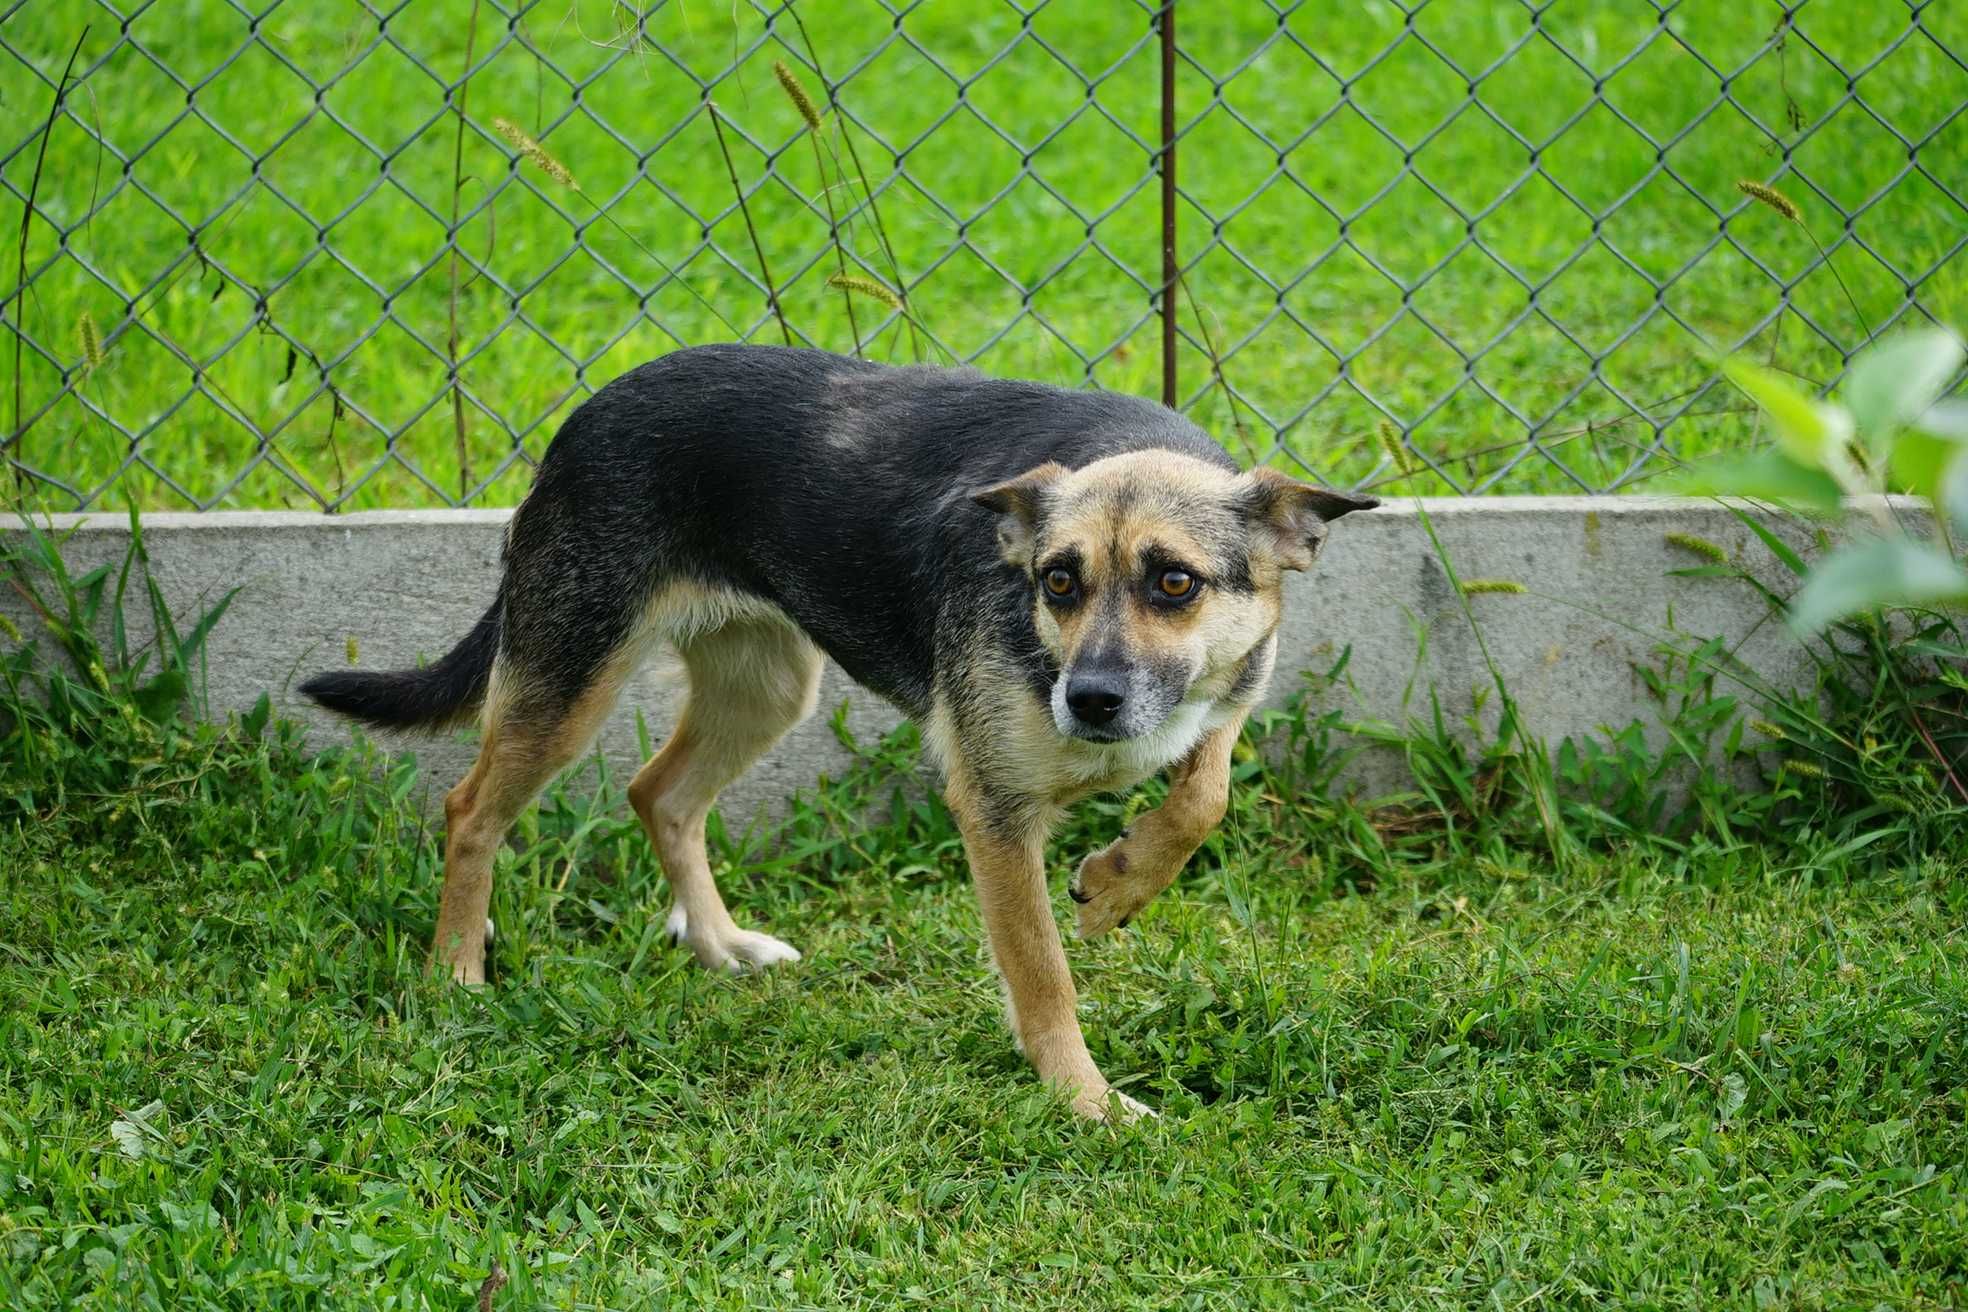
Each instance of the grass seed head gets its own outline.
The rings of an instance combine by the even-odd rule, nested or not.
[[[504,118],[494,118],[494,127],[522,156],[534,164],[551,179],[576,191],[582,190],[570,169],[512,121]]]
[[[821,125],[821,120],[818,108],[789,66],[784,61],[775,61],[773,65],[774,73],[789,99],[811,131],[819,132]]]
[[[1784,194],[1769,185],[1748,179],[1737,180],[1736,187],[1743,195],[1775,211],[1790,222],[1801,223],[1801,211],[1797,204]]]
[[[105,358],[102,340],[98,327],[91,314],[85,310],[81,313],[76,326],[76,334],[83,367],[86,373],[92,372],[101,366]]]
[[[1401,441],[1399,433],[1391,421],[1383,417],[1375,427],[1381,447],[1395,467],[1402,475],[1410,475],[1414,472],[1409,453]]]
[[[1469,579],[1461,581],[1461,589],[1465,595],[1493,594],[1524,594],[1527,590],[1524,584],[1516,581],[1500,579]]]
[[[896,292],[878,281],[861,275],[837,273],[826,278],[827,285],[872,299],[891,309],[899,311],[904,308],[902,300]]]
[[[1726,551],[1718,545],[1705,539],[1683,532],[1669,532],[1663,535],[1666,542],[1717,564],[1725,564],[1728,558]]]

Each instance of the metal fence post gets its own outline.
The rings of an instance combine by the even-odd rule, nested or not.
[[[1179,407],[1177,354],[1178,338],[1176,290],[1180,272],[1177,249],[1176,114],[1175,94],[1177,49],[1176,38],[1176,0],[1166,0],[1159,14],[1161,150],[1159,155],[1162,276],[1160,295],[1162,370],[1162,404],[1172,409]]]

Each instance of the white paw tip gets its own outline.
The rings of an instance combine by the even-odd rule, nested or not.
[[[761,968],[801,960],[801,953],[791,945],[768,935],[744,932],[728,947],[740,969]]]
[[[1146,1105],[1122,1092],[1110,1088],[1098,1095],[1084,1095],[1075,1102],[1075,1107],[1090,1119],[1111,1124],[1128,1124],[1143,1119],[1159,1119],[1159,1114]]]

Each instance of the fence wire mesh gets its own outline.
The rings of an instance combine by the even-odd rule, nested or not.
[[[93,4],[24,0],[0,16],[0,228],[20,239],[4,276],[12,491],[52,510],[133,501],[153,507],[511,504],[568,409],[623,369],[678,345],[740,336],[1161,394],[1164,308],[1172,317],[1174,400],[1242,453],[1340,484],[1419,492],[1610,491],[1639,485],[1690,455],[1753,438],[1752,421],[1713,374],[1714,351],[1745,349],[1826,387],[1868,337],[1907,319],[1967,323],[1968,4],[1482,1],[1182,4],[1164,93],[1163,5],[1136,0],[1036,0],[1028,5],[864,0],[630,5],[619,0]],[[1742,179],[1773,186],[1795,217],[1738,191]],[[1166,102],[1179,183],[1163,204]],[[1178,282],[1164,277],[1164,223],[1172,223]]]

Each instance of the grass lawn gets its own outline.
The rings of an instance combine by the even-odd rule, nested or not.
[[[85,23],[84,81],[51,135],[26,257],[33,279],[22,387],[30,427],[16,453],[55,510],[111,482],[147,507],[426,505],[465,494],[511,505],[558,421],[592,387],[677,344],[729,337],[710,304],[755,340],[779,340],[702,99],[710,82],[791,328],[816,344],[851,349],[816,159],[770,65],[806,53],[795,28],[746,6],[655,5],[641,47],[604,0],[519,6],[281,3],[253,26],[230,4],[152,4],[127,22],[101,5],[29,0],[0,17],[0,232],[17,233],[53,84]],[[1261,458],[1277,439],[1321,476],[1424,493],[1474,487],[1560,493],[1660,473],[1654,424],[1693,409],[1665,432],[1669,452],[1693,455],[1742,441],[1749,421],[1721,391],[1700,395],[1707,346],[1737,344],[1822,381],[1866,332],[1917,303],[1947,323],[1968,324],[1968,218],[1953,162],[1968,157],[1968,8],[1926,4],[1913,35],[1902,4],[1804,4],[1780,47],[1765,49],[1783,10],[1769,3],[1527,5],[1516,0],[1294,7],[1238,0],[1181,9],[1182,248],[1200,317],[1185,303],[1184,391],[1202,423]],[[825,165],[853,264],[897,284],[944,350],[995,371],[1156,394],[1160,363],[1149,288],[1159,285],[1157,60],[1144,7],[1110,0],[1054,0],[1024,21],[1015,5],[919,4],[901,19],[869,0],[800,6],[879,198],[893,265],[853,187]],[[514,162],[492,119],[516,120],[573,170],[581,196]],[[1801,228],[1736,193],[1738,178],[1773,179],[1803,207]],[[1248,405],[1246,443],[1198,345],[1207,329]],[[1375,434],[1386,417],[1434,467],[1403,479]],[[446,380],[454,298],[464,394],[461,441]],[[474,59],[463,145],[443,97]],[[77,374],[85,314],[107,346],[97,367]],[[909,359],[909,338],[891,323],[870,353]],[[462,266],[443,255],[456,190]],[[1798,312],[1769,327],[1782,279]],[[1831,247],[1839,279],[1814,263],[1817,240]]]
[[[438,850],[416,807],[429,783],[404,760],[308,755],[277,725],[262,740],[162,733],[115,713],[0,760],[0,1303],[8,1307],[467,1307],[495,1264],[511,1278],[485,1306],[540,1307],[1953,1307],[1968,1293],[1968,893],[1959,859],[1871,864],[1851,843],[1602,850],[1565,875],[1509,843],[1377,831],[1356,812],[1310,800],[1297,763],[1244,760],[1232,818],[1182,881],[1127,932],[1072,950],[1094,1055],[1162,1117],[1118,1130],[1083,1124],[1036,1084],[1007,1041],[953,830],[939,806],[905,803],[879,821],[908,744],[888,743],[792,817],[779,850],[721,839],[733,911],[797,942],[807,959],[761,978],[711,978],[663,940],[660,875],[627,813],[554,798],[524,822],[500,864],[493,986],[471,994],[427,985],[420,968],[438,886]],[[1057,866],[1123,821],[1116,801],[1085,805]]]

